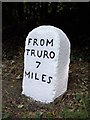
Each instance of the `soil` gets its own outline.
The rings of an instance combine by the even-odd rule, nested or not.
[[[14,118],[55,118],[65,118],[65,115],[67,115],[65,112],[66,109],[68,109],[71,115],[72,112],[77,112],[84,111],[83,114],[85,113],[87,118],[88,116],[88,107],[87,102],[85,102],[83,98],[86,98],[88,95],[88,61],[83,59],[81,56],[78,56],[78,59],[73,59],[70,64],[69,75],[68,84],[68,88],[65,94],[61,96],[54,100],[55,101],[49,104],[44,104],[31,99],[21,94],[22,90],[23,69],[23,56],[24,52],[23,48],[16,49],[18,50],[18,54],[15,54],[11,51],[11,55],[13,53],[12,57],[11,58],[9,53],[2,54],[6,56],[3,57],[2,66],[2,89],[2,113],[3,119],[5,118],[9,118],[10,120]],[[84,56],[86,55],[82,53],[77,51],[76,53],[78,54],[82,54],[82,56]],[[78,117],[82,118],[82,114]],[[6,57],[7,56],[8,56],[10,57]]]

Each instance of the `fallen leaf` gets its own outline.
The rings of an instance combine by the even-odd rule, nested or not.
[[[18,108],[23,108],[25,106],[23,105],[18,105]]]
[[[17,80],[21,78],[19,74],[16,78]]]

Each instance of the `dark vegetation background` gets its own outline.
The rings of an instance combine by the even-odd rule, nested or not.
[[[2,21],[3,35],[3,42],[5,46],[9,41],[9,44],[13,45],[14,47],[19,46],[24,46],[26,37],[31,30],[36,27],[40,25],[52,25],[57,27],[63,30],[66,34],[70,40],[72,48],[72,49],[77,48],[85,48],[89,47],[90,33],[89,27],[90,23],[90,3],[84,3],[86,2],[79,3],[69,2],[65,3],[57,2],[50,2],[52,3],[46,2],[31,2],[27,3],[25,2],[21,3],[17,2],[15,3],[11,2],[13,3],[3,3],[2,10]]]
[[[71,2],[73,3],[67,2],[54,2],[56,3],[52,2],[51,3],[47,2],[46,3],[42,2],[21,2],[23,3],[15,2],[10,3],[6,2],[8,3],[2,3],[2,31],[3,29],[2,36],[3,59],[2,72],[3,72],[2,77],[2,86],[3,84],[2,91],[2,107],[3,119],[9,118],[10,120],[16,117],[17,118],[34,118],[39,119],[48,118],[45,120],[50,120],[50,118],[66,119],[66,118],[78,120],[86,120],[90,118],[89,113],[90,110],[89,107],[88,87],[89,65],[90,56],[89,52],[90,30],[90,3],[84,3],[86,2],[79,3]],[[54,102],[47,105],[33,100],[26,97],[21,94],[22,90],[23,68],[24,57],[24,53],[25,41],[28,34],[32,29],[39,26],[40,25],[52,25],[61,29],[65,32],[69,39],[71,43],[71,53],[69,75],[68,84],[68,88],[66,92],[63,96],[58,97]]]

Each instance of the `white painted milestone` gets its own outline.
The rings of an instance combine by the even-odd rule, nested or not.
[[[26,39],[25,45],[24,62],[24,70],[23,79],[22,90],[23,88],[22,94],[24,94],[29,97],[33,98],[34,100],[42,102],[47,103],[53,102],[55,98],[59,97],[60,95],[64,94],[67,89],[68,81],[68,75],[70,59],[70,44],[69,40],[64,32],[58,28],[57,28],[53,26],[48,25],[44,26],[40,26],[34,29],[30,32],[29,33]]]

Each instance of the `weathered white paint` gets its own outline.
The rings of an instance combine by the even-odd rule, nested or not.
[[[24,94],[29,97],[33,98],[35,100],[40,101],[45,103],[49,103],[54,101],[54,99],[58,97],[64,93],[67,89],[68,79],[68,75],[70,59],[70,44],[69,40],[64,32],[58,28],[52,26],[46,25],[48,26],[41,26],[34,29],[29,33],[26,39],[25,45],[24,62],[24,68],[23,83],[22,87],[23,89],[22,94]],[[26,70],[26,75],[25,73]],[[39,54],[39,58],[38,56]],[[41,58],[40,56],[41,54]]]

